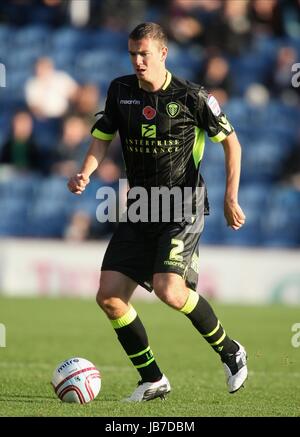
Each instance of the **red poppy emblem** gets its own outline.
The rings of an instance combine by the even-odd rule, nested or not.
[[[143,108],[143,113],[144,117],[148,120],[150,120],[154,118],[156,114],[156,110],[150,106],[145,106],[147,107]]]

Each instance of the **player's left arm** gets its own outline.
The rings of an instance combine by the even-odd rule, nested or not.
[[[224,213],[227,223],[232,229],[237,230],[243,226],[246,218],[244,213],[238,202],[238,195],[241,165],[241,146],[235,132],[233,131],[221,142],[223,146],[225,157],[226,179],[226,187],[224,199]]]

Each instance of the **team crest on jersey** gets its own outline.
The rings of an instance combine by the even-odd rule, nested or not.
[[[144,107],[142,112],[144,116],[147,120],[151,120],[155,117],[156,113],[156,110],[150,106],[145,106],[147,107]]]
[[[179,104],[175,102],[171,102],[166,105],[166,110],[169,116],[172,118],[176,117],[179,114],[180,110],[181,109]]]

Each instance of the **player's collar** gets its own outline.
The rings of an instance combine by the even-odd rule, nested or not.
[[[172,79],[172,74],[167,70],[165,83],[164,84],[162,87],[162,91],[163,90],[165,91],[170,84]]]
[[[172,74],[167,70],[166,71],[166,78],[164,83],[161,89],[161,90],[165,91],[167,89],[171,82],[172,78]],[[139,88],[142,88],[140,80],[138,80]]]

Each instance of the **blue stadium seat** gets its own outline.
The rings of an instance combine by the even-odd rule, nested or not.
[[[278,247],[294,247],[299,246],[300,242],[300,192],[294,189],[286,187],[279,187],[272,192],[268,203],[265,210],[266,213],[262,224],[263,234],[263,244],[267,246]]]
[[[255,83],[264,83],[265,80],[270,72],[271,72],[272,64],[267,58],[263,56],[258,56],[256,52],[251,52],[244,55],[231,61],[230,65],[234,82],[235,90],[239,95],[243,95],[246,90],[250,84]]]
[[[232,228],[228,227],[226,233],[224,233],[224,244],[234,246],[244,246],[255,247],[261,245],[262,239],[262,232],[261,227],[262,215],[261,211],[244,206],[243,210],[246,216],[246,222],[244,226],[237,230],[233,230]]]
[[[242,98],[235,97],[230,99],[223,108],[223,111],[227,114],[228,118],[233,125],[236,129],[245,129],[249,128],[249,107]]]
[[[70,27],[62,27],[52,33],[51,38],[49,44],[49,49],[53,51],[58,50],[69,50],[73,49],[77,53],[82,50],[89,47],[86,47],[87,42],[87,38],[85,38],[87,31],[74,28]]]
[[[128,34],[124,32],[115,31],[108,29],[101,29],[99,30],[93,30],[86,34],[87,42],[86,40],[87,47],[94,49],[110,49],[115,52],[116,50],[123,51],[128,51],[127,44]]]
[[[223,243],[224,235],[226,231],[226,225],[224,215],[223,204],[219,206],[215,205],[214,207],[211,206],[210,214],[207,216],[205,216],[205,221],[203,233],[201,237],[201,244],[222,245]]]
[[[119,60],[113,52],[107,49],[101,50],[93,50],[84,52],[79,56],[77,58],[75,67],[76,77],[79,77],[81,81],[94,83],[109,82],[114,78],[119,75]]]
[[[242,165],[242,171],[241,178],[242,182],[249,182],[253,181],[260,182],[274,182],[280,179],[282,173],[283,163],[289,149],[288,149],[276,138],[271,135],[268,137],[262,137],[251,142],[248,146],[243,148]]]
[[[26,226],[29,206],[26,198],[22,199],[22,198],[7,197],[5,198],[1,198],[0,203],[1,214],[0,217],[0,236],[22,236],[26,235]]]
[[[14,74],[17,70],[17,72],[26,73],[27,78],[31,77],[34,73],[35,64],[39,57],[41,57],[44,53],[42,48],[35,46],[30,47],[17,47],[13,52],[9,52],[6,57],[7,65],[7,69],[9,73],[8,78],[10,80],[10,74]]]
[[[51,36],[51,31],[47,27],[38,25],[28,25],[20,28],[14,33],[12,43],[16,47],[25,49],[28,48],[38,48],[41,50],[46,49],[49,42],[50,34]]]
[[[18,201],[24,200],[29,204],[35,194],[37,188],[39,184],[40,180],[39,176],[33,173],[19,173],[13,172],[5,176],[0,182],[0,199],[8,199],[12,198]]]

